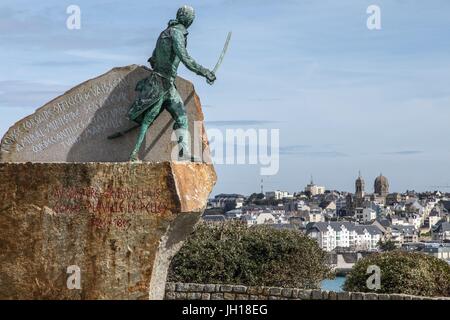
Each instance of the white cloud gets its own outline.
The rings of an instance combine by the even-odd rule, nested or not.
[[[68,50],[64,52],[64,53],[68,55],[77,57],[81,58],[98,60],[121,61],[135,61],[139,58],[133,56],[102,52],[97,50]]]

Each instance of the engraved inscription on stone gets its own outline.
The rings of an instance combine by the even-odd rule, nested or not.
[[[89,85],[83,86],[55,100],[45,107],[21,122],[5,135],[1,148],[2,152],[13,152],[19,153],[26,152],[41,153],[56,145],[63,148],[69,149],[77,142],[85,141],[99,135],[112,128],[119,128],[129,122],[126,118],[126,108],[121,107],[129,104],[130,93],[125,91],[130,84],[126,77],[120,77],[115,79],[108,79],[100,82],[96,81]],[[102,108],[106,102],[109,108]]]
[[[111,227],[115,227],[121,229],[127,229],[131,223],[130,215],[134,216],[141,215],[147,217],[150,215],[163,215],[166,211],[171,209],[171,206],[163,196],[165,187],[152,184],[151,188],[135,187],[110,187],[104,190],[93,187],[53,187],[50,191],[49,197],[51,209],[58,215],[69,215],[90,214],[90,221],[92,225],[100,229]]]

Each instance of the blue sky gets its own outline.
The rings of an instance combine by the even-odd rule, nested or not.
[[[388,177],[393,191],[432,189],[431,185],[450,185],[450,147],[447,140],[450,135],[450,21],[448,15],[450,4],[447,0],[416,1],[412,0],[367,1],[363,0],[270,0],[243,0],[203,1],[193,0],[188,3],[196,9],[197,17],[190,30],[188,49],[193,57],[203,65],[212,67],[217,59],[228,31],[233,30],[232,43],[213,87],[208,86],[203,79],[180,67],[180,75],[194,83],[203,104],[208,128],[280,128],[280,172],[275,176],[265,177],[265,189],[302,190],[312,174],[317,183],[332,189],[353,190],[358,170],[362,171],[369,192],[373,190],[373,179],[381,172]],[[76,84],[103,73],[116,66],[145,63],[154,46],[156,38],[184,1],[118,1],[44,0],[40,1],[2,0],[0,7],[0,134],[4,133],[10,125]],[[219,181],[214,192],[237,192],[247,194],[260,190],[259,165],[216,165]],[[366,28],[367,8],[371,3],[381,7],[382,30],[371,31]],[[68,30],[65,23],[67,18],[66,9],[71,3],[81,7],[81,30]]]

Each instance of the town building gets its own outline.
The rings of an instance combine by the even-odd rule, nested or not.
[[[311,176],[311,180],[309,184],[305,187],[305,191],[309,193],[312,196],[323,194],[325,193],[325,187],[314,184],[312,177]]]
[[[450,241],[450,222],[444,221],[440,221],[433,227],[431,232],[432,234],[432,238],[433,240],[442,241]]]
[[[374,184],[374,193],[378,195],[378,196],[385,197],[388,195],[389,191],[389,184],[388,179],[381,174],[375,179]]]
[[[401,195],[398,193],[391,193],[386,196],[386,205],[387,205],[391,206],[396,204],[400,202],[401,200]]]
[[[435,257],[446,261],[450,264],[450,243],[430,242],[419,242],[415,243],[402,244],[401,248],[403,251],[414,252],[419,252],[430,255]]]
[[[363,207],[365,192],[365,183],[360,173],[359,173],[358,177],[355,182],[355,194],[353,207],[355,208],[359,208]]]
[[[233,209],[242,207],[246,198],[242,195],[238,194],[219,194],[214,197],[214,198],[209,200],[208,204],[208,208],[220,208],[224,210],[225,212]]]
[[[441,213],[439,210],[435,210],[433,209],[430,213],[424,220],[424,227],[430,231],[442,218]]]
[[[403,245],[401,244],[418,242],[419,240],[419,231],[412,225],[392,225],[391,230],[391,235],[390,240],[394,242],[396,245],[400,246]]]
[[[320,247],[326,251],[331,251],[340,248],[347,248],[355,251],[360,250],[376,250],[379,242],[382,238],[382,231],[375,226],[371,225],[360,225],[349,222],[318,222],[307,225],[306,234],[317,241]]]
[[[374,193],[372,196],[372,201],[382,204],[386,204],[386,198],[389,193],[389,184],[388,179],[381,174],[375,179],[374,184]]]
[[[276,191],[270,191],[265,193],[265,195],[266,199],[279,200],[286,198],[292,198],[293,196],[294,195],[290,195],[287,191],[274,190]]]
[[[363,210],[362,219],[360,222],[364,223],[368,223],[374,221],[377,217],[377,213],[374,209],[370,208],[364,208]]]

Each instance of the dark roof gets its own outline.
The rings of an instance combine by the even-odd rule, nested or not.
[[[248,214],[243,214],[240,219],[243,220],[247,221],[252,220],[254,220],[254,217],[252,215]]]
[[[225,211],[225,215],[231,215],[242,214],[242,209],[238,208],[237,209],[233,209],[226,212]]]
[[[225,221],[225,217],[222,215],[207,215],[202,217],[204,221]]]
[[[387,178],[381,174],[377,177],[376,176],[375,183],[380,183],[387,184],[388,182]]]
[[[332,264],[336,265],[337,263],[337,254],[332,252],[331,252],[327,254],[326,259],[326,260],[328,264]]]
[[[435,226],[433,230],[433,232],[440,232],[438,233],[446,232],[450,232],[450,223],[445,221],[439,221]]]
[[[391,221],[387,219],[377,219],[377,222],[381,225],[386,228],[391,226]]]
[[[393,229],[405,234],[412,234],[416,233],[416,230],[414,226],[395,225],[394,225],[393,224],[392,229]]]
[[[268,224],[269,227],[280,230],[299,230],[299,229],[296,225],[290,224],[286,224],[286,223],[284,224]]]
[[[440,216],[440,212],[438,210],[434,210],[434,209],[430,212],[429,216],[438,216],[439,217]]]
[[[326,232],[330,226],[332,228],[336,231],[340,231],[342,226],[346,228],[347,230],[351,231],[355,231],[359,234],[363,234],[365,229],[370,235],[382,234],[381,230],[377,227],[372,225],[357,225],[353,223],[346,221],[339,222],[333,221],[331,222],[318,222],[311,224],[307,224],[307,230],[315,228],[322,232]]]
[[[315,223],[313,222],[308,222],[305,227],[307,230],[313,227],[314,227]]]
[[[245,196],[240,194],[226,194],[222,193],[220,194],[219,194],[214,197],[215,199],[224,198],[245,198]]]
[[[377,235],[377,234],[381,235],[382,234],[381,230],[378,227],[371,225],[364,226],[360,225],[362,226],[355,226],[357,233],[363,233],[365,228],[365,231],[366,229],[368,233],[372,235]]]
[[[327,206],[333,202],[334,201],[324,200],[326,201],[322,201],[319,205],[319,208],[323,209],[327,207]]]
[[[439,202],[441,202],[445,210],[446,209],[448,212],[450,209],[450,200],[442,200]]]
[[[357,254],[355,253],[341,253],[342,257],[346,263],[356,263],[358,259],[357,258]]]

